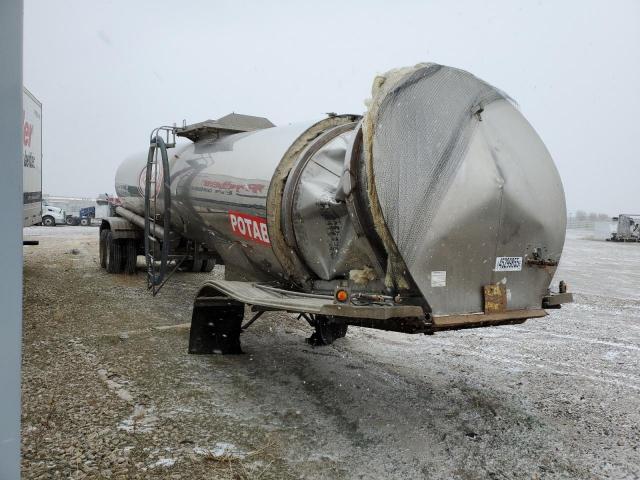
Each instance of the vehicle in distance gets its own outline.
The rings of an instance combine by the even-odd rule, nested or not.
[[[78,225],[84,226],[88,226],[92,224],[92,219],[96,218],[96,208],[93,206],[87,207],[80,208],[77,215],[67,215],[65,220],[67,225],[77,226]]]
[[[23,226],[25,227],[42,223],[42,105],[30,91],[23,87],[23,125],[22,134],[23,156]]]
[[[99,220],[111,214],[110,197],[105,194],[101,194],[94,198],[72,197],[67,196],[45,195],[44,200],[47,205],[58,207],[64,210],[66,214],[65,223],[71,226],[80,225],[84,226],[91,225],[93,220]]]
[[[55,226],[59,224],[65,224],[66,216],[65,211],[61,208],[45,204],[42,215],[42,225],[46,226],[51,227]]]
[[[612,219],[617,222],[616,231],[612,233],[610,238],[606,241],[623,242],[640,242],[640,214],[622,214]]]

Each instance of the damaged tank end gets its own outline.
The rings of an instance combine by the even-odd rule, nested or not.
[[[225,280],[207,281],[195,299],[189,349],[190,353],[240,353],[239,335],[265,311],[278,310],[296,313],[316,329],[309,342],[325,345],[345,335],[349,325],[412,333],[432,333],[443,330],[517,323],[547,315],[546,310],[573,300],[564,283],[552,294],[550,287],[564,244],[566,217],[564,193],[559,175],[543,142],[506,94],[467,72],[436,64],[423,64],[390,72],[376,78],[365,116],[332,114],[320,121],[276,127],[265,119],[233,114],[218,120],[172,129],[172,133],[193,141],[168,155],[166,165],[153,161],[164,144],[153,140],[149,156],[126,160],[116,174],[116,189],[122,201],[120,222],[126,211],[145,221],[155,243],[167,251],[181,239],[225,265]],[[147,170],[162,178],[140,188]],[[245,305],[250,305],[255,316],[243,324]],[[154,257],[147,246],[148,269],[155,269]],[[150,197],[157,209],[151,216],[149,210]],[[178,262],[168,253],[168,266]]]

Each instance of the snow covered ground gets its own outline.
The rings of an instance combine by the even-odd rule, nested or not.
[[[136,276],[108,276],[97,263],[97,229],[74,227],[26,229],[41,241],[40,247],[25,247],[25,303],[23,379],[23,474],[25,478],[314,478],[432,478],[437,479],[524,478],[638,478],[640,469],[640,244],[621,244],[582,239],[583,234],[570,231],[557,278],[566,280],[577,301],[545,318],[518,325],[418,336],[351,328],[346,338],[328,347],[314,348],[303,342],[310,329],[290,315],[267,313],[243,335],[244,356],[191,356],[186,353],[192,298],[206,274],[178,274],[155,299],[146,291],[143,271]]]

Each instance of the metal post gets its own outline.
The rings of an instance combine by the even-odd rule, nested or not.
[[[23,210],[22,111],[22,64],[23,0],[3,0],[0,4],[0,107],[0,142],[3,152],[2,159],[3,173],[0,177],[0,202],[3,206],[3,230],[0,236],[0,307],[0,390],[0,479],[20,479],[20,415],[21,409],[20,392],[21,331],[22,309],[22,244]]]

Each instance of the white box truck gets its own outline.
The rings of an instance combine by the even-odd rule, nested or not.
[[[43,219],[42,210],[42,104],[27,89],[23,87],[23,126],[22,133],[23,155],[23,226],[29,226],[41,223]]]

